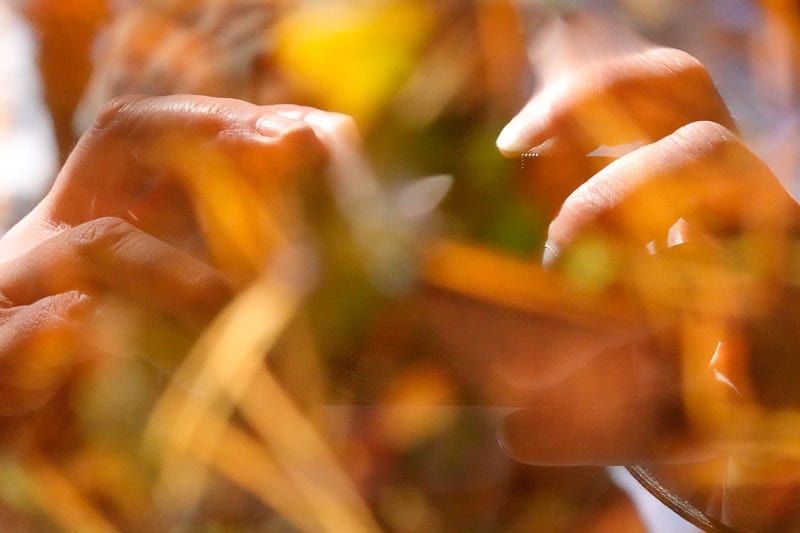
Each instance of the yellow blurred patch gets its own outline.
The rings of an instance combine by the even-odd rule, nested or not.
[[[434,367],[423,366],[411,370],[397,380],[388,390],[385,398],[387,402],[381,411],[380,424],[381,432],[388,442],[399,448],[408,448],[441,431],[453,421],[455,413],[448,405],[453,400],[453,389],[448,377]]]
[[[319,2],[311,2],[283,21],[277,29],[277,61],[299,89],[309,95],[320,107],[352,115],[362,127],[368,125],[393,96],[411,72],[419,51],[432,29],[433,15],[430,8],[419,1],[407,0],[373,0],[361,2],[327,0]]]
[[[567,251],[562,260],[563,264],[562,268],[565,275],[576,287],[591,291],[599,291],[607,288],[617,279],[619,272],[619,265],[611,242],[598,236],[589,236],[575,243],[571,249]]]

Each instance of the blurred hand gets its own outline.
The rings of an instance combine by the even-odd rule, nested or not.
[[[735,125],[726,107],[704,67],[695,58],[680,50],[655,47],[638,40],[617,51],[595,52],[612,36],[598,35],[599,42],[586,43],[577,50],[571,50],[572,43],[586,41],[585,33],[593,35],[599,32],[596,25],[580,19],[564,23],[566,35],[540,50],[541,63],[554,62],[559,66],[541,67],[542,85],[529,102],[506,126],[497,140],[498,148],[508,157],[522,157],[524,186],[537,206],[549,215],[556,212],[566,196],[577,186],[597,172],[619,153],[660,139],[688,123],[706,120],[716,122],[735,132]],[[604,33],[626,33],[612,28],[601,28]]]
[[[693,422],[706,422],[700,405],[687,406],[700,412],[685,412],[687,387],[709,387],[726,396],[728,387],[716,380],[723,374],[735,384],[738,395],[770,390],[770,383],[754,383],[743,369],[757,367],[761,358],[776,358],[748,334],[785,311],[791,256],[786,240],[800,220],[800,208],[766,167],[730,131],[713,122],[695,122],[614,162],[573,191],[550,226],[546,256],[551,267],[579,285],[599,262],[607,268],[587,291],[607,291],[625,298],[635,319],[627,328],[607,328],[609,349],[600,350],[560,383],[534,393],[528,400],[534,407],[510,416],[504,442],[517,457],[534,462],[624,464],[639,461],[668,460],[707,443],[687,442],[711,429],[690,427]],[[534,389],[543,372],[539,369],[528,376],[530,389]],[[772,362],[790,369],[797,365],[791,358]],[[530,429],[547,426],[547,439]],[[782,329],[788,341],[793,337],[790,323]],[[523,382],[524,365],[516,371],[516,383]],[[602,331],[602,320],[598,317],[596,331]],[[725,426],[718,419],[713,427]]]
[[[500,151],[511,158],[529,152],[542,157],[552,155],[584,156],[602,146],[613,146],[637,142],[648,143],[659,139],[690,122],[702,120],[714,121],[735,131],[732,118],[703,65],[690,55],[680,50],[640,45],[636,50],[587,62],[549,80],[543,80],[542,87],[502,131],[497,142]]]
[[[204,260],[211,253],[213,260],[223,262],[232,254],[246,255],[264,251],[241,250],[246,245],[258,246],[257,238],[278,238],[279,228],[265,229],[271,217],[291,216],[283,199],[292,195],[312,169],[319,171],[327,149],[309,122],[333,122],[333,130],[350,136],[349,123],[342,116],[297,106],[256,106],[242,101],[195,96],[153,97],[127,97],[115,100],[101,113],[90,130],[82,137],[45,199],[0,242],[0,257],[12,257],[68,226],[72,227],[105,216],[122,217],[148,233]],[[226,239],[224,232],[241,249],[214,250],[216,239]],[[250,261],[264,260],[254,256]]]
[[[800,207],[766,166],[737,138],[731,117],[702,65],[682,51],[650,48],[638,53],[596,61],[543,88],[501,134],[497,146],[509,157],[529,151],[543,159],[558,154],[558,161],[580,160],[599,147],[635,142],[641,145],[600,169],[576,164],[557,174],[566,183],[554,201],[562,204],[549,229],[544,262],[576,286],[564,299],[607,293],[628,301],[630,323],[620,326],[598,316],[587,342],[563,341],[573,334],[587,336],[574,326],[551,326],[544,334],[559,340],[550,344],[575,350],[561,355],[581,361],[553,380],[554,372],[539,362],[501,355],[493,364],[512,378],[513,387],[525,390],[525,407],[505,419],[502,440],[508,452],[522,461],[541,464],[613,464],[658,463],[726,457],[718,477],[704,477],[705,489],[718,482],[723,488],[720,514],[735,525],[758,528],[781,523],[783,510],[769,503],[776,478],[784,494],[800,482],[788,454],[775,443],[789,441],[796,432],[784,421],[780,438],[775,436],[774,409],[797,408],[798,343],[796,333],[800,320],[792,239],[800,221]],[[533,179],[553,178],[540,172]]]
[[[73,363],[97,352],[92,328],[101,312],[108,312],[109,303],[123,301],[139,310],[195,328],[207,322],[240,284],[245,283],[268,258],[273,241],[257,242],[281,231],[257,227],[271,221],[270,209],[280,209],[279,195],[289,196],[298,179],[323,160],[326,147],[308,123],[350,127],[343,117],[296,106],[259,107],[239,101],[189,96],[154,98],[129,97],[111,102],[76,146],[45,199],[0,241],[0,415],[22,414],[41,404],[60,386],[73,369]],[[228,217],[240,224],[249,224],[249,240],[239,241],[225,233],[238,227],[225,224]],[[240,249],[225,249],[238,244]]]

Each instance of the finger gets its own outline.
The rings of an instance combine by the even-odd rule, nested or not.
[[[224,159],[232,167],[245,171],[251,183],[260,186],[286,177],[296,163],[320,158],[321,146],[311,127],[303,121],[280,115],[268,107],[260,107],[238,100],[182,95],[165,97],[125,97],[112,101],[97,118],[92,127],[81,139],[66,164],[46,201],[54,219],[74,226],[95,217],[125,215],[131,204],[142,200],[165,178],[195,179],[187,171],[202,167],[202,162],[210,158]]]
[[[559,155],[583,156],[602,146],[611,146],[636,142],[651,142],[690,122],[705,120],[717,122],[733,130],[734,122],[704,67],[693,57],[679,50],[664,48],[651,48],[646,51],[594,64],[542,89],[504,129],[498,138],[497,145],[501,152],[510,157],[532,151],[542,155]]]
[[[529,396],[527,407],[510,414],[502,421],[500,438],[504,448],[513,458],[527,463],[546,465],[575,465],[592,464],[615,465],[646,461],[671,459],[687,452],[686,426],[677,384],[677,370],[672,359],[650,353],[651,348],[640,344],[618,347],[586,361],[582,367],[553,387],[537,390]]]
[[[634,350],[634,346],[645,338],[645,332],[610,326],[604,329],[600,320],[592,327],[552,316],[522,312],[478,301],[430,291],[426,296],[425,320],[460,379],[481,393],[481,400],[496,405],[520,407],[502,422],[500,438],[504,449],[515,459],[526,463],[548,465],[625,464],[632,459],[667,453],[668,441],[654,437],[660,424],[666,429],[679,418],[679,396],[675,385],[678,381],[676,359]]]
[[[628,343],[642,333],[634,331],[635,326],[616,322],[610,317],[552,309],[551,302],[538,311],[518,309],[466,295],[430,288],[422,293],[424,322],[455,371],[466,384],[479,390],[483,400],[493,405],[524,406],[540,391],[550,389],[572,376],[593,359],[608,351],[610,347]],[[570,295],[564,293],[564,302],[558,302],[568,308]],[[531,302],[535,308],[541,302]]]
[[[21,415],[39,406],[49,398],[66,378],[77,358],[90,355],[83,338],[86,334],[81,322],[92,308],[91,299],[77,290],[48,296],[27,305],[0,310],[0,416]]]
[[[191,323],[204,323],[230,298],[230,289],[225,279],[217,271],[186,254],[139,230],[120,218],[102,218],[71,228],[45,241],[24,255],[6,264],[0,273],[0,286],[6,298],[18,304],[30,304],[49,295],[75,289],[93,291],[98,289],[115,291],[150,308]]]
[[[653,241],[664,242],[670,228],[682,218],[693,228],[711,235],[724,235],[749,229],[765,236],[772,234],[780,237],[797,227],[800,218],[797,204],[765,165],[742,144],[735,135],[720,125],[712,122],[696,122],[683,127],[666,137],[616,160],[575,190],[565,201],[559,213],[549,227],[548,239],[551,250],[564,249],[579,236],[595,229],[626,243],[640,245]]]
[[[739,392],[718,370],[713,362],[709,362],[719,344],[715,335],[706,335],[693,339],[691,349],[701,361],[697,368],[688,367],[678,354],[687,355],[686,336],[679,341],[673,327],[659,332],[645,333],[616,345],[607,345],[600,352],[584,358],[580,366],[552,386],[540,388],[534,375],[524,408],[510,414],[502,421],[500,438],[504,449],[517,460],[533,464],[552,465],[622,465],[640,463],[693,462],[730,453],[732,446],[731,436],[738,433],[719,429],[735,427],[737,412],[730,408],[740,399]],[[694,400],[699,397],[706,401],[699,406]]]

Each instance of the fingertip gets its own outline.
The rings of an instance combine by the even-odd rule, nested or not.
[[[195,316],[191,319],[197,324],[205,324],[209,322],[229,304],[235,298],[235,293],[232,282],[220,275],[213,275],[202,284],[202,290],[198,290],[201,298],[193,309]]]
[[[549,239],[544,245],[541,262],[543,267],[546,269],[552,269],[555,264],[560,252],[560,248],[556,243]]]
[[[90,305],[91,297],[86,293],[82,291],[78,290],[73,290],[65,294],[65,297],[68,298],[68,302],[71,309],[84,309]]]
[[[80,319],[88,313],[91,307],[91,297],[85,292],[78,290],[71,290],[48,296],[32,305],[50,306],[55,316],[60,316],[68,320]]]
[[[524,154],[538,154],[545,151],[549,146],[549,141],[553,130],[551,122],[553,118],[553,106],[551,94],[547,92],[538,94],[526,104],[520,112],[509,121],[501,131],[496,141],[496,146],[505,157],[518,157]]]
[[[354,145],[360,143],[360,138],[355,120],[351,116],[340,113],[317,110],[313,110],[306,115],[305,120],[323,140],[327,140],[333,137]]]
[[[506,157],[562,157],[576,155],[575,147],[564,143],[564,139],[557,136],[553,136],[543,139],[531,131],[519,126],[509,124],[498,137],[496,144],[501,153]]]
[[[572,420],[576,413],[556,406],[543,406],[539,408],[528,407],[511,413],[502,420],[498,432],[498,442],[505,453],[518,462],[541,466],[568,466],[614,464],[623,460],[625,447],[624,438],[616,438],[614,429],[609,429],[608,436],[604,430],[586,421],[587,413],[578,413],[577,420]],[[619,450],[615,449],[619,441]]]
[[[506,454],[515,460],[524,462],[522,460],[517,452],[513,420],[509,420],[514,417],[515,412],[512,412],[500,420],[497,431],[497,440],[500,447]]]
[[[500,152],[507,158],[518,157],[530,150],[531,146],[526,137],[524,125],[520,121],[515,118],[506,125],[500,133],[496,141],[496,145]]]
[[[510,457],[516,461],[528,464],[546,465],[551,463],[555,454],[544,451],[551,445],[548,438],[548,431],[538,431],[539,426],[537,421],[531,420],[532,414],[532,409],[521,409],[508,414],[500,421],[497,438],[501,449]]]
[[[282,138],[289,135],[301,133],[305,131],[310,131],[309,125],[300,120],[294,119],[279,113],[271,113],[261,116],[257,121],[255,127],[257,132],[265,137],[272,138]]]

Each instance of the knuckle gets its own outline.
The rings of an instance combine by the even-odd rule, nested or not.
[[[322,143],[312,127],[302,122],[298,122],[297,126],[289,129],[283,134],[281,141],[285,144],[292,146],[311,153],[315,151],[321,151]]]
[[[69,245],[75,248],[83,255],[88,255],[99,250],[111,248],[118,245],[133,233],[135,229],[129,222],[117,217],[102,217],[77,226],[71,230],[67,238]]]
[[[648,63],[669,80],[673,80],[680,83],[683,92],[695,92],[699,95],[716,93],[713,81],[705,66],[696,58],[685,51],[673,48],[660,47],[648,51],[643,54],[644,61]]]
[[[182,95],[173,99],[170,103],[170,108],[175,118],[192,138],[201,139],[215,143],[224,143],[241,140],[248,131],[248,122],[254,119],[257,107],[249,102],[227,98],[199,98],[189,95]]]
[[[740,144],[737,137],[723,125],[712,121],[695,121],[680,127],[664,140],[676,149],[692,155],[709,154],[715,154]]]
[[[679,49],[666,47],[659,47],[648,51],[645,55],[652,60],[673,72],[684,74],[688,74],[701,75],[708,78],[707,70],[704,65],[696,58],[687,52]]]
[[[92,125],[92,131],[96,133],[112,129],[115,126],[125,122],[136,113],[136,109],[149,97],[142,95],[125,95],[115,97],[105,104],[96,116]]]
[[[683,126],[663,140],[668,151],[683,163],[676,168],[684,168],[686,174],[707,181],[719,176],[729,181],[734,180],[742,184],[748,183],[753,185],[752,190],[753,194],[777,194],[782,197],[785,191],[769,167],[742,142],[738,136],[721,124],[711,121],[697,121]]]
[[[43,313],[52,318],[54,322],[58,321],[60,322],[67,313],[67,310],[79,302],[81,293],[77,291],[68,291],[68,292],[56,294],[42,299],[37,302],[38,310]]]

